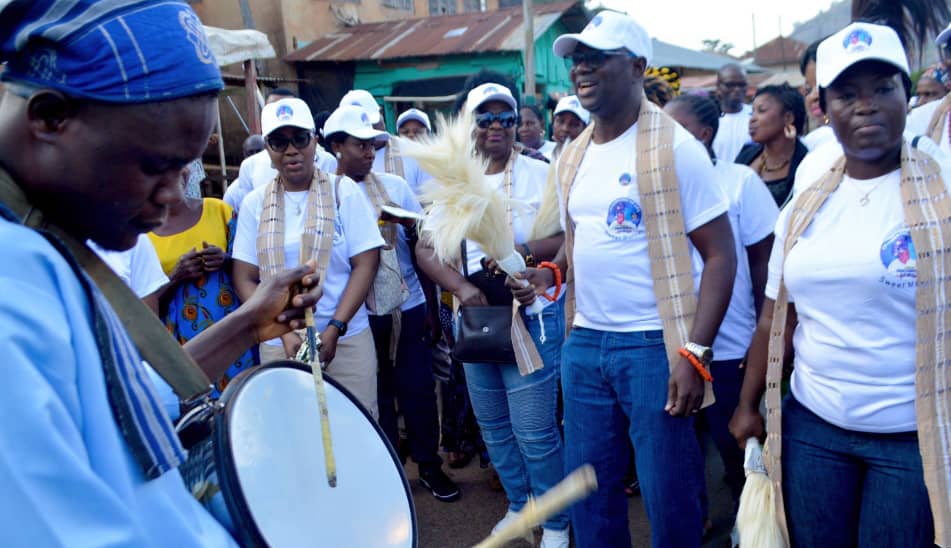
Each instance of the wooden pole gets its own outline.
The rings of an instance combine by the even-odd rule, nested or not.
[[[220,98],[216,103],[217,130],[218,134],[218,148],[222,178],[222,189],[223,193],[227,189],[229,182],[227,178],[227,169],[224,144],[223,126],[222,123],[220,109]]]
[[[258,96],[256,77],[257,79],[257,73],[255,65],[251,59],[244,62],[245,87],[246,93],[246,102],[248,117],[248,123],[251,129],[251,134],[261,134],[260,109],[257,94]]]
[[[535,70],[534,41],[534,30],[533,19],[532,0],[523,0],[522,5],[523,9],[524,29],[524,43],[525,87],[524,91],[526,103],[534,104],[536,91]]]

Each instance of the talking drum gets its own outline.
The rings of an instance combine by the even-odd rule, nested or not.
[[[180,470],[188,488],[243,546],[299,547],[303,546],[416,547],[417,541],[415,511],[408,484],[399,461],[381,429],[351,394],[330,378],[324,376],[337,470],[337,487],[328,486],[315,385],[309,366],[295,361],[277,361],[246,371],[231,381],[219,400],[194,409],[183,417],[176,428],[190,456]]]

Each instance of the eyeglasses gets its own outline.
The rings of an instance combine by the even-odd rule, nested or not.
[[[590,68],[596,70],[606,63],[610,57],[636,57],[626,50],[610,50],[606,51],[598,50],[588,50],[580,52],[577,51],[565,58],[566,65],[570,69],[577,65],[584,64]]]
[[[484,129],[491,127],[494,122],[498,121],[503,129],[508,129],[513,127],[516,125],[518,117],[514,111],[506,111],[498,113],[494,113],[488,112],[475,115],[475,120],[478,127]]]
[[[280,135],[269,135],[266,140],[268,146],[276,152],[283,153],[291,144],[299,151],[305,148],[310,144],[313,137],[312,133],[308,131],[296,132],[290,139]]]

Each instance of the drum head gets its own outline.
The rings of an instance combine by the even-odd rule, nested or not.
[[[264,365],[234,379],[221,398],[225,408],[216,425],[218,466],[224,497],[239,529],[239,541],[246,545],[268,545],[276,548],[310,546],[345,547],[415,547],[417,542],[415,511],[409,486],[398,458],[379,427],[353,397],[334,380],[324,376],[337,476],[337,487],[328,486],[315,384],[309,367],[297,362],[284,361]]]

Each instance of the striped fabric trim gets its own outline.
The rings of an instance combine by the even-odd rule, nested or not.
[[[54,1],[46,0],[49,5],[47,11],[32,23],[26,26],[17,33],[16,46],[19,49],[23,48],[31,37],[39,36],[53,42],[60,42],[68,39],[73,35],[87,29],[90,25],[114,12],[119,11],[138,4],[143,4],[142,0],[98,0],[94,2],[75,0],[58,0]],[[150,7],[163,4],[183,4],[183,2],[149,2],[142,7]]]

